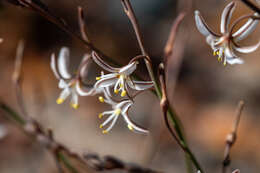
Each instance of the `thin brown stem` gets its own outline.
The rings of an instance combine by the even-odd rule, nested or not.
[[[259,8],[250,1],[248,0],[239,0],[241,1],[247,6],[251,9],[259,14],[260,14],[260,8]]]
[[[227,135],[226,140],[226,144],[224,154],[224,159],[222,163],[222,173],[226,173],[226,171],[231,162],[230,157],[230,151],[232,147],[236,141],[237,137],[237,132],[238,128],[242,113],[244,106],[244,102],[242,101],[240,101],[238,105],[238,106],[235,117],[235,122],[234,120],[233,125],[230,133]]]
[[[84,13],[82,7],[79,6],[78,9],[78,20],[80,31],[82,37],[86,42],[90,42],[89,37],[87,35],[86,30],[85,32],[86,27],[84,19]]]

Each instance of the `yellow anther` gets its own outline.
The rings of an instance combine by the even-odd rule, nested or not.
[[[221,62],[222,61],[222,57],[218,57],[218,61]]]
[[[120,85],[120,88],[122,88],[124,87],[123,83],[120,83],[119,87]]]
[[[100,80],[102,78],[100,77],[96,77],[96,80]]]
[[[99,128],[103,128],[103,127],[102,123],[99,127]]]
[[[115,114],[118,115],[120,115],[121,111],[121,109],[119,108],[115,110]]]
[[[213,51],[213,56],[216,56],[216,51]]]
[[[216,54],[219,55],[219,51],[217,51]]]
[[[104,103],[104,98],[101,96],[98,97],[98,98],[101,103]]]
[[[60,98],[59,97],[56,101],[57,104],[62,104],[64,101],[64,99]]]
[[[72,102],[71,106],[72,108],[77,109],[79,108],[79,104],[73,104]]]
[[[129,123],[128,128],[129,130],[133,131],[133,128]]]
[[[223,64],[225,67],[227,64],[225,60]]]
[[[119,92],[118,88],[117,90],[116,88],[114,91],[115,94],[118,94]]]
[[[107,134],[109,132],[107,130],[103,130],[102,132],[103,134]]]
[[[101,113],[97,116],[101,119],[103,116],[103,114]]]
[[[121,93],[121,97],[127,96],[126,95],[126,91],[124,89]]]

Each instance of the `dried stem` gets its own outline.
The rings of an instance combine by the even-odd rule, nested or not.
[[[85,31],[85,25],[86,27],[84,19],[84,13],[82,7],[79,6],[78,9],[78,20],[80,31],[82,37],[86,42],[90,42],[89,37],[88,37],[86,32]]]
[[[241,1],[247,6],[251,9],[259,14],[260,14],[260,8],[258,8],[258,7],[248,0],[239,0]]]
[[[226,145],[224,153],[224,159],[222,165],[222,173],[226,173],[226,170],[230,164],[231,160],[230,159],[230,152],[231,148],[234,144],[236,142],[237,134],[238,127],[242,113],[244,106],[244,102],[242,101],[240,101],[238,105],[238,107],[236,113],[235,121],[233,123],[232,129],[230,133],[227,135],[226,140]]]
[[[187,146],[183,143],[172,129],[169,123],[168,116],[167,112],[169,108],[169,101],[167,95],[166,84],[165,75],[165,71],[163,63],[161,63],[159,67],[159,76],[162,92],[162,98],[160,102],[160,104],[164,117],[165,123],[168,129],[172,136],[176,141],[177,143],[192,162],[194,164],[198,171],[203,172],[200,166],[195,157]]]

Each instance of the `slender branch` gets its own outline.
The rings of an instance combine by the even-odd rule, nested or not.
[[[159,66],[159,77],[162,90],[162,98],[160,102],[160,104],[164,117],[165,122],[168,129],[172,136],[176,141],[177,143],[181,148],[184,152],[194,164],[198,171],[203,172],[199,164],[194,156],[190,150],[177,136],[170,126],[168,119],[168,116],[167,111],[169,108],[169,101],[167,95],[166,84],[165,75],[165,71],[163,63],[162,62]]]
[[[244,101],[240,101],[238,105],[238,106],[235,117],[235,121],[233,123],[232,129],[230,133],[227,135],[226,140],[226,145],[224,153],[224,159],[222,163],[222,173],[226,173],[226,170],[228,166],[229,166],[231,161],[230,158],[230,151],[235,142],[236,142],[237,134],[238,127],[241,117],[244,106]]]
[[[78,21],[80,30],[81,36],[86,42],[90,42],[89,37],[88,37],[86,32],[85,31],[85,25],[86,27],[84,19],[84,13],[82,7],[78,7]]]
[[[258,8],[258,7],[248,0],[239,0],[241,1],[247,6],[251,9],[259,14],[260,14],[260,8]]]

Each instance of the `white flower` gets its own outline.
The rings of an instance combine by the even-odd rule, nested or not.
[[[239,19],[232,25],[231,29],[229,29],[229,25],[232,14],[235,8],[235,3],[231,1],[225,8],[222,13],[221,19],[220,34],[218,34],[212,31],[205,22],[201,15],[199,11],[195,11],[195,17],[196,25],[198,29],[206,38],[207,43],[210,45],[213,50],[213,55],[218,55],[218,61],[222,61],[223,58],[223,64],[226,65],[226,63],[233,65],[234,64],[242,64],[243,60],[238,57],[234,54],[234,50],[238,52],[245,53],[249,53],[254,51],[260,46],[260,42],[253,46],[243,47],[239,46],[237,42],[241,41],[254,31],[258,23],[257,17],[259,17],[258,14],[251,15],[249,16],[245,16]],[[245,18],[249,18],[247,22],[234,33],[232,33],[234,26],[239,22]]]
[[[154,85],[152,81],[136,81],[131,79],[130,75],[135,71],[137,67],[138,61],[135,61],[131,62],[127,65],[120,68],[116,68],[112,67],[106,63],[94,52],[92,52],[92,56],[94,61],[101,67],[105,70],[111,73],[107,74],[101,76],[96,78],[97,81],[94,87],[95,88],[113,87],[114,91],[117,95],[120,91],[122,97],[126,96],[129,92],[129,88],[136,90],[145,90],[150,88]]]
[[[79,72],[74,76],[70,73],[68,69],[69,63],[69,49],[65,47],[63,47],[60,51],[57,62],[57,68],[56,65],[55,55],[53,54],[52,53],[51,60],[51,68],[53,71],[57,79],[59,79],[59,88],[63,90],[62,91],[58,99],[56,100],[57,104],[62,104],[69,95],[71,95],[71,99],[70,104],[75,110],[79,107],[78,100],[78,95],[82,95],[86,96],[87,95],[91,95],[93,92],[93,90],[86,92],[82,89],[81,84],[81,79],[80,72]],[[82,66],[86,66],[89,58],[89,56],[85,56],[81,62],[80,71],[86,67]]]
[[[100,128],[102,128],[110,123],[110,125],[102,132],[105,134],[109,132],[115,124],[119,116],[122,115],[122,116],[127,124],[129,130],[138,132],[143,133],[147,133],[149,132],[141,127],[140,127],[131,121],[128,115],[128,111],[131,106],[132,106],[133,102],[130,100],[125,100],[118,103],[114,102],[115,101],[108,100],[103,98],[102,101],[112,105],[113,110],[104,112],[99,114],[99,118],[101,118],[105,116],[109,116],[108,117],[100,126]]]

